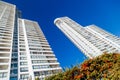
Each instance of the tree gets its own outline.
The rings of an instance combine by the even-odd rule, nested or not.
[[[92,59],[85,60],[82,64],[79,65],[81,66],[74,66],[74,67],[70,69],[70,68],[67,69],[63,72],[59,74],[57,74],[53,76],[49,77],[49,79],[46,78],[45,80],[102,80],[100,79],[105,80],[120,80],[120,66],[119,68],[120,64],[120,54],[116,53],[108,53],[110,54],[104,53],[103,55],[96,57]]]

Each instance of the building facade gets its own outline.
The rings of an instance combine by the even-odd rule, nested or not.
[[[55,19],[54,23],[68,38],[83,52],[87,57],[92,58],[100,55],[104,53],[105,52],[109,53],[116,52],[120,52],[120,38],[116,36],[115,36],[108,32],[100,28],[95,25],[92,25],[84,27],[78,24],[78,23],[67,17],[63,17]]]
[[[19,74],[18,78],[22,80],[25,78],[32,78],[32,80],[33,80],[37,77],[38,77],[42,80],[47,76],[49,76],[53,74],[55,74],[61,71],[61,66],[60,68],[58,61],[57,63],[57,58],[55,58],[55,55],[54,55],[52,50],[44,35],[37,22],[23,19],[19,19],[18,36],[18,43],[19,41],[18,46],[19,44],[18,49],[18,61],[19,61],[18,65],[19,69],[18,74]]]
[[[37,77],[41,80],[42,80],[47,76],[49,76],[57,73],[61,71],[61,66],[60,68],[58,61],[57,63],[57,59],[54,54],[40,27],[37,22],[20,18],[21,16],[21,12],[17,9],[15,5],[1,1],[0,2],[0,80],[35,80],[36,76]]]

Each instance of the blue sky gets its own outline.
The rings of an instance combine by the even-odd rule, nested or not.
[[[64,67],[69,67],[72,65],[78,64],[82,62],[85,58],[85,57],[72,43],[54,24],[54,19],[59,17],[66,16],[70,17],[71,18],[80,24],[84,26],[91,25],[89,24],[94,24],[114,34],[118,36],[120,36],[120,1],[118,0],[4,0],[4,1],[15,4],[22,12],[22,18],[24,18],[37,21],[40,25],[47,39],[60,63],[61,66]]]

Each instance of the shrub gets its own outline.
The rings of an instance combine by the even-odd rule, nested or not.
[[[74,68],[68,69],[67,69],[63,72],[52,76],[45,79],[46,80],[102,80],[100,79],[105,80],[120,80],[120,66],[119,68],[120,64],[120,54],[116,53],[109,53],[111,54],[104,53],[104,54],[95,58],[91,59],[89,59],[83,62],[80,66],[81,67],[77,66],[72,67]]]

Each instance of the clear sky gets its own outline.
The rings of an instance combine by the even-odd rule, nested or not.
[[[85,57],[72,43],[54,24],[54,19],[59,17],[66,16],[70,17],[71,18],[80,24],[84,26],[91,25],[89,24],[94,24],[114,34],[118,36],[120,36],[120,0],[4,0],[4,1],[15,4],[22,12],[22,18],[24,18],[37,21],[40,25],[47,39],[60,63],[61,66],[64,67],[69,67],[72,65],[74,65],[83,62],[83,61],[85,58]]]

